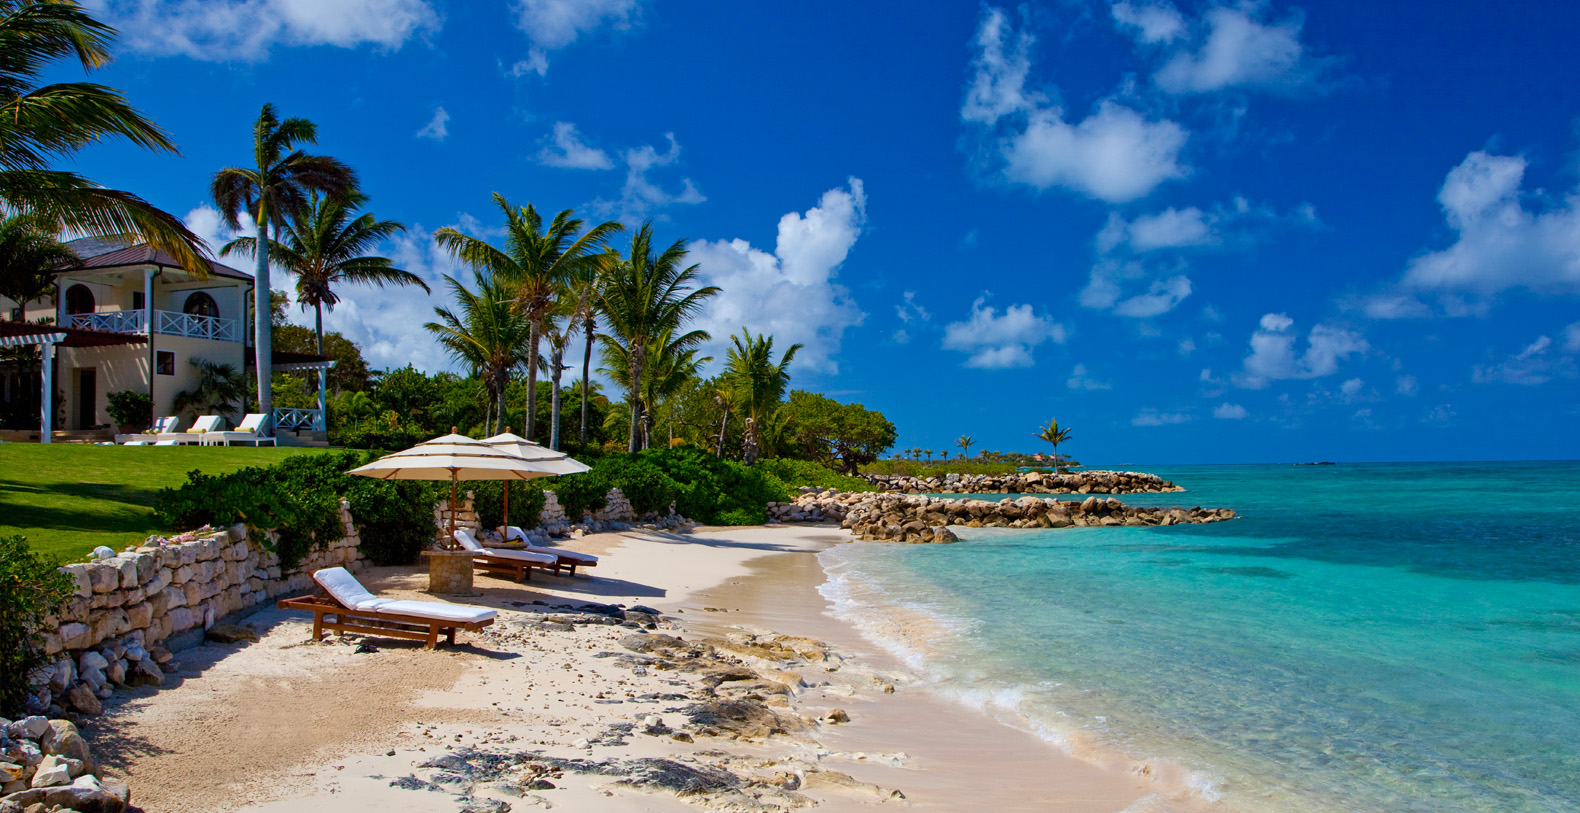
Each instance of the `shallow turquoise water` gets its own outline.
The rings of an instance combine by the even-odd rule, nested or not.
[[[847,545],[823,554],[833,581],[825,588],[840,610],[908,658],[944,692],[1015,717],[1018,723],[1084,751],[1118,751],[1133,759],[1183,765],[1195,774],[1206,795],[1232,807],[1385,810],[1577,810],[1580,800],[1580,463],[1148,467],[1186,487],[1187,493],[1124,496],[1132,504],[1234,507],[1243,519],[1205,526],[1027,531],[959,529],[964,541],[948,546]]]

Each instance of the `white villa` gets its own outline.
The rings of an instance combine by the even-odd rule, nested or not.
[[[109,393],[132,389],[152,395],[155,416],[173,415],[176,393],[196,387],[199,376],[192,360],[204,360],[247,371],[252,366],[251,319],[253,276],[210,260],[210,276],[201,279],[182,268],[169,254],[147,247],[84,237],[66,244],[81,257],[81,264],[55,274],[55,296],[20,304],[0,296],[0,345],[40,344],[45,348],[44,391],[54,390],[54,411],[44,413],[46,428],[66,431],[68,438],[106,435],[113,430],[107,408]],[[275,352],[274,370],[320,370],[319,410],[277,410],[273,420],[278,428],[323,431],[323,375],[334,362],[319,357]],[[39,385],[9,371],[0,382],[0,395],[10,400]],[[42,317],[53,318],[54,326],[28,325]]]

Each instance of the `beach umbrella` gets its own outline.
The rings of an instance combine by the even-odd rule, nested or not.
[[[519,457],[506,450],[456,433],[452,426],[452,433],[420,443],[408,449],[385,456],[353,470],[348,473],[384,480],[448,480],[451,485],[450,533],[445,541],[446,547],[454,545],[456,490],[458,481],[501,480],[524,480],[553,475],[557,472],[545,470],[542,465]]]
[[[510,433],[508,425],[504,433],[484,439],[482,442],[532,462],[557,475],[582,473],[591,470],[589,466],[571,458],[567,454],[550,449],[526,438]],[[506,481],[504,487],[504,524],[508,526],[509,487],[510,483]]]

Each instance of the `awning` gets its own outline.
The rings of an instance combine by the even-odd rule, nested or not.
[[[94,347],[137,344],[147,344],[147,336],[140,334],[118,333],[77,328],[9,321],[0,321],[0,347],[11,347],[52,342],[61,347]]]
[[[331,368],[336,364],[335,360],[328,357],[312,354],[278,350],[273,350],[271,354],[271,364],[273,369],[277,371],[295,371],[325,369]],[[251,369],[256,366],[255,357],[252,348],[248,348],[246,366]]]

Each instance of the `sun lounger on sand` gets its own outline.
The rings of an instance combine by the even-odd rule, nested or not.
[[[599,559],[595,555],[549,547],[534,546],[525,532],[519,526],[508,526],[506,540],[519,539],[528,545],[530,551],[539,553],[552,554],[557,558],[559,565],[568,568],[570,575],[574,577],[577,567],[593,567],[597,565]]]
[[[312,577],[327,595],[284,599],[276,604],[281,609],[305,610],[314,614],[313,641],[320,640],[324,630],[358,633],[425,641],[428,649],[436,648],[440,634],[444,633],[447,643],[454,645],[457,629],[476,631],[493,624],[498,611],[437,602],[379,599],[369,592],[343,567],[334,567],[316,571]]]
[[[454,537],[463,548],[472,553],[475,567],[484,572],[512,576],[518,583],[529,579],[531,567],[551,569],[558,575],[559,567],[557,558],[551,554],[513,550],[491,549],[484,547],[468,530],[459,529],[454,532]]]

